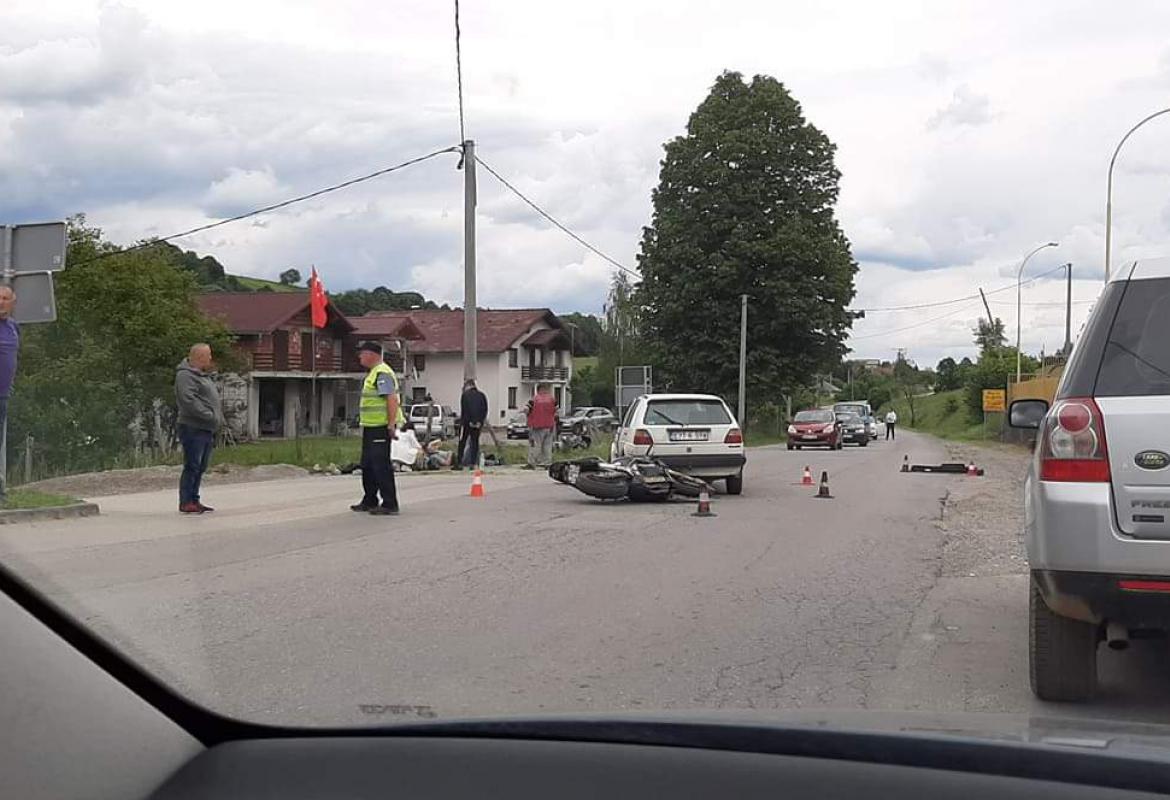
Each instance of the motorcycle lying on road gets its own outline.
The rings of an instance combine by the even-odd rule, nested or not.
[[[702,480],[669,468],[659,460],[649,457],[623,457],[610,462],[593,457],[553,463],[547,471],[552,479],[572,486],[588,496],[603,500],[664,501],[675,495],[694,498],[704,489],[710,490],[708,484]]]

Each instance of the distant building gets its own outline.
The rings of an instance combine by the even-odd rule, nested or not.
[[[463,371],[463,311],[419,310],[371,313],[347,318],[330,303],[325,328],[312,331],[308,292],[225,292],[200,295],[198,304],[207,315],[221,320],[235,337],[236,353],[244,363],[241,375],[227,377],[229,422],[239,437],[292,436],[296,430],[328,432],[344,429],[356,423],[361,381],[366,373],[358,361],[357,345],[366,339],[381,342],[386,360],[399,375],[405,404],[431,397],[437,403],[459,408]],[[477,315],[478,349],[477,384],[488,397],[492,423],[502,425],[532,397],[538,383],[548,383],[563,409],[572,402],[567,388],[572,377],[571,343],[559,320],[549,309],[482,310]],[[314,340],[316,344],[318,420],[311,420]]]

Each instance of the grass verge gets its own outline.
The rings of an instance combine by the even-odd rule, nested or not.
[[[333,463],[343,465],[359,461],[362,438],[357,436],[347,437],[303,437],[299,439],[263,440],[218,448],[213,451],[212,464],[232,464],[242,466],[253,466],[285,463],[307,468],[317,464]]]
[[[8,492],[6,501],[0,505],[0,509],[5,510],[57,507],[75,504],[78,500],[68,496],[43,492],[32,490],[15,488]]]
[[[910,408],[905,398],[894,401],[892,405],[898,415],[899,425],[946,439],[965,441],[999,440],[1002,422],[1000,414],[990,414],[987,423],[973,421],[965,400],[965,390],[958,389],[914,398],[914,422],[912,426]]]

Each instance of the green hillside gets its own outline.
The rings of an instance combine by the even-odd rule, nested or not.
[[[1001,422],[998,414],[989,415],[986,428],[981,420],[971,418],[965,403],[963,388],[914,398],[914,424],[911,425],[910,404],[904,399],[897,400],[880,410],[879,421],[891,404],[898,415],[899,424],[944,438],[962,440],[998,439]]]
[[[266,289],[279,292],[307,291],[306,287],[282,284],[276,281],[272,281],[264,279],[245,276],[238,276],[232,275],[227,277],[235,279],[245,290],[258,291]]]

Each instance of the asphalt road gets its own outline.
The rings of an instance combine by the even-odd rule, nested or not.
[[[918,461],[942,461],[944,448],[935,440],[903,432],[898,441],[835,452],[753,448],[742,497],[716,496],[714,518],[694,518],[692,503],[646,505],[599,503],[540,474],[509,471],[488,475],[486,499],[468,498],[468,474],[413,475],[402,480],[403,514],[393,519],[354,514],[346,506],[357,499],[357,477],[318,478],[218,487],[204,498],[220,510],[198,518],[177,516],[171,492],[105,498],[102,517],[0,528],[0,555],[103,634],[204,705],[269,722],[339,724],[400,721],[403,716],[457,716],[622,710],[859,708],[1047,712],[1027,688],[1025,576],[1007,555],[981,552],[956,572],[954,532],[939,528],[940,499],[965,478],[899,474],[903,453]],[[1078,714],[1170,720],[1164,648],[1140,650],[1124,662],[1107,653],[1103,662],[1104,702]],[[833,500],[819,500],[798,484],[804,464],[828,472]]]

